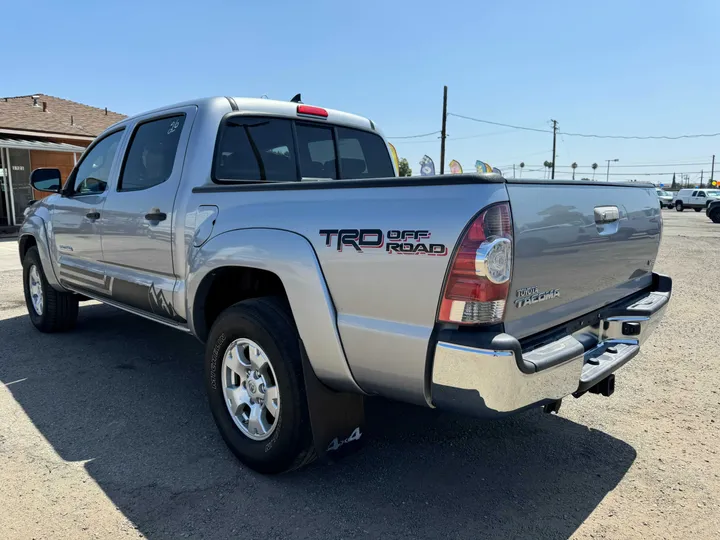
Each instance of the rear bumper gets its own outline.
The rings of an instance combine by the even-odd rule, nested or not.
[[[501,416],[560,399],[571,394],[584,392],[621,367],[639,353],[642,344],[654,330],[664,314],[671,296],[672,282],[669,277],[653,274],[653,286],[638,297],[609,306],[592,315],[593,323],[572,332],[562,330],[538,347],[524,350],[520,342],[508,334],[450,331],[440,333],[434,352],[430,392],[433,405],[440,408],[483,417]]]

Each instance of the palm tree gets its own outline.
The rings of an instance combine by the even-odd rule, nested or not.
[[[598,167],[598,165],[597,163],[593,163],[591,167],[592,167],[593,171],[593,177],[592,179],[594,182],[595,178],[595,172]]]
[[[571,166],[572,168],[572,179],[575,180],[575,171],[578,166],[576,162],[573,162]]]
[[[522,172],[525,166],[525,164],[526,163],[522,162],[519,164],[520,170],[520,178],[522,178]]]

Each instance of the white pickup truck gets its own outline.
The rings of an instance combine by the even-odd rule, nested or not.
[[[372,395],[479,416],[496,417],[539,406],[556,411],[562,397],[590,392],[611,395],[615,371],[635,356],[665,310],[671,295],[671,279],[652,272],[662,233],[662,217],[653,185],[515,180],[492,174],[398,178],[387,146],[375,123],[365,118],[301,103],[219,97],[192,101],[144,113],[113,125],[88,148],[67,180],[54,168],[33,171],[32,186],[53,194],[31,206],[20,232],[19,247],[29,319],[43,333],[70,330],[76,323],[79,302],[92,298],[192,335],[206,344],[205,379],[212,414],[227,444],[244,463],[262,472],[280,472],[354,448],[363,438],[363,398]]]

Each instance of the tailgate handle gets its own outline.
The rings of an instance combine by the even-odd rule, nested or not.
[[[614,222],[619,220],[619,209],[615,206],[602,206],[594,208],[594,216],[596,224],[605,224]]]

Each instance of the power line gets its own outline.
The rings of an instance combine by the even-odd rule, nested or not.
[[[545,133],[552,133],[552,130],[533,128],[513,125],[490,121],[466,116],[453,113],[448,113],[448,116],[453,116],[471,121],[487,124],[494,125],[516,129],[521,130],[531,131]]]
[[[611,139],[632,140],[674,140],[696,138],[704,138],[720,136],[720,132],[703,134],[690,134],[674,136],[660,135],[662,136],[637,136],[615,135],[605,135],[565,132],[557,132],[563,135],[569,136],[589,138]],[[461,115],[454,113],[448,113],[448,116],[453,116],[471,121],[487,124],[511,128],[519,130],[546,133],[552,133],[552,130],[533,128],[525,126],[519,126],[497,122]]]
[[[432,132],[423,134],[405,136],[385,137],[388,139],[412,139],[425,137],[439,134],[442,132],[440,130]]]

